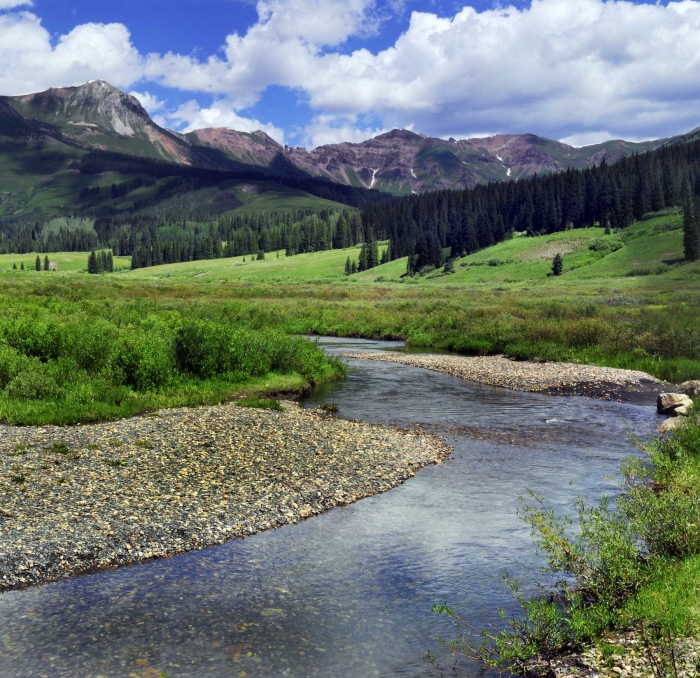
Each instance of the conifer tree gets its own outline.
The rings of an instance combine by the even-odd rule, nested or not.
[[[88,273],[95,275],[99,273],[99,268],[97,256],[94,250],[89,254],[88,265]]]
[[[373,229],[371,229],[369,236],[369,243],[366,249],[366,255],[367,259],[366,264],[366,268],[369,269],[376,267],[379,263],[378,243]]]
[[[333,240],[333,248],[338,249],[342,249],[346,246],[345,243],[346,232],[347,226],[347,222],[343,213],[341,212],[337,221],[334,235]]]
[[[557,253],[553,259],[552,268],[552,274],[555,276],[559,276],[563,271],[563,259],[560,253]]]
[[[363,243],[360,250],[359,258],[358,271],[364,271],[368,269],[368,258],[367,243]]]
[[[348,256],[345,263],[345,275],[347,276],[351,274],[352,265],[351,264],[350,257]]]
[[[41,262],[40,257],[41,256],[37,255],[35,263],[35,270],[37,271],[41,271]]]
[[[25,270],[24,262],[22,262],[21,265],[21,270]]]
[[[114,269],[113,262],[113,255],[111,250],[107,250],[107,264],[106,271],[111,273]]]
[[[49,255],[45,255],[44,262],[43,267],[44,265],[44,271],[49,271],[49,266],[50,264],[48,256]]]
[[[263,250],[259,249],[257,253],[257,260],[260,261],[261,261],[265,259],[265,255],[263,251]]]
[[[17,270],[17,268],[16,263],[13,263],[13,270]]]
[[[358,270],[358,266],[356,261],[353,260],[352,263],[351,270],[351,274],[355,274]]]
[[[698,215],[694,203],[689,181],[686,181],[683,189],[683,234],[684,254],[687,261],[696,261],[700,255],[700,225],[698,222]]]

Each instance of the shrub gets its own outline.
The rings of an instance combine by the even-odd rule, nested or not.
[[[5,391],[8,396],[19,400],[29,400],[55,398],[60,394],[61,390],[54,379],[38,361],[27,361],[23,370],[18,373],[9,383],[6,387]]]

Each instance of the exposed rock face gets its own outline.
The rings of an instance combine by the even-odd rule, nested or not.
[[[11,107],[30,123],[39,123],[46,134],[54,135],[83,147],[115,151],[150,157],[155,157],[186,164],[198,163],[202,160],[189,144],[155,124],[137,99],[100,80],[96,80],[77,87],[53,88],[43,92],[21,96],[5,98],[3,103]]]
[[[668,414],[674,416],[683,415],[687,415],[689,410],[693,406],[693,402],[687,395],[680,393],[660,393],[657,399],[657,411],[662,414]]]
[[[268,168],[274,161],[277,156],[283,152],[283,147],[262,131],[247,133],[224,128],[200,129],[182,136],[192,146],[205,148],[215,152],[221,153],[223,157],[218,158],[213,154],[208,154],[209,160],[225,165],[227,160],[237,162],[246,165],[260,165]]]
[[[308,175],[322,177],[341,183],[403,194],[450,188],[468,188],[488,181],[514,179],[531,176],[536,173],[556,172],[572,167],[585,167],[604,159],[608,161],[657,146],[663,142],[635,144],[613,142],[580,149],[530,134],[497,136],[462,140],[432,138],[406,130],[396,129],[360,143],[338,143],[319,147],[311,151],[301,148],[281,147],[261,131],[248,134],[220,129],[194,131],[186,137],[191,143],[204,145],[222,152],[238,162],[271,166],[282,153],[289,164]]]

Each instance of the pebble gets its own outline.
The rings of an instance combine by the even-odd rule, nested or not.
[[[201,548],[292,523],[400,485],[425,465],[443,462],[452,449],[437,437],[417,429],[402,431],[388,427],[343,420],[283,400],[283,412],[240,407],[233,403],[210,407],[173,409],[115,422],[69,427],[0,427],[0,592],[45,583],[93,570],[133,563]]]

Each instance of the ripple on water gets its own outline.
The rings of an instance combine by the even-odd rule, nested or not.
[[[621,458],[632,451],[626,431],[648,432],[653,424],[654,409],[578,398],[560,398],[482,387],[441,374],[393,364],[351,361],[355,370],[347,380],[318,389],[305,404],[311,408],[327,400],[340,404],[340,416],[407,426],[417,423],[448,435],[456,447],[453,460],[424,470],[402,487],[301,523],[197,552],[0,596],[0,675],[6,678],[97,676],[138,676],[142,678],[212,676],[353,678],[432,675],[422,658],[424,649],[437,648],[436,636],[450,634],[450,625],[430,614],[432,604],[448,600],[477,625],[495,621],[497,607],[514,608],[501,580],[503,572],[525,579],[535,575],[541,563],[534,555],[528,529],[516,518],[517,496],[530,488],[547,495],[552,505],[565,510],[577,494],[593,500],[616,489],[613,481],[604,477],[616,473]],[[397,344],[337,340],[323,343],[331,349],[385,349]]]

